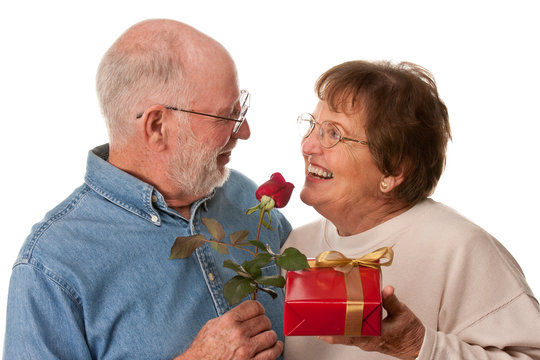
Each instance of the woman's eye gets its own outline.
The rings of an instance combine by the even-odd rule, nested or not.
[[[325,136],[331,139],[336,140],[336,139],[339,140],[340,136],[339,132],[334,128],[332,127],[328,127],[325,131]]]
[[[324,129],[322,133],[324,138],[333,139],[335,138],[335,133],[332,129],[326,128],[328,129]]]

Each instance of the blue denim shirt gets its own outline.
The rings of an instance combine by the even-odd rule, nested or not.
[[[229,180],[212,194],[192,204],[189,221],[167,206],[162,196],[155,188],[107,163],[108,146],[104,145],[89,152],[85,183],[33,227],[21,250],[13,268],[10,284],[4,354],[5,359],[171,359],[186,350],[202,326],[210,319],[223,314],[231,308],[223,296],[223,285],[235,273],[222,267],[223,259],[233,258],[240,263],[251,258],[248,253],[233,248],[229,255],[221,255],[205,244],[186,259],[169,261],[170,249],[176,237],[202,233],[209,236],[201,222],[202,217],[216,218],[223,226],[226,234],[248,228],[251,238],[255,238],[258,215],[245,215],[245,210],[257,204],[254,183],[236,171],[232,171]],[[272,210],[273,232],[263,227],[260,238],[277,253],[291,230],[290,225],[280,212]],[[283,291],[276,289],[280,297],[274,301],[266,293],[260,293],[259,300],[264,306],[278,336],[283,340],[282,321]],[[274,265],[262,270],[268,274],[279,274],[278,268]]]

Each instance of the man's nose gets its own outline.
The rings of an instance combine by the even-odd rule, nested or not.
[[[237,134],[233,132],[231,136],[232,138],[246,140],[250,137],[250,130],[249,125],[247,119],[242,123],[242,124],[238,130]]]

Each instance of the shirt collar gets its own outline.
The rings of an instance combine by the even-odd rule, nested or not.
[[[109,144],[104,144],[89,151],[87,161],[87,169],[85,179],[85,183],[97,193],[108,200],[158,226],[161,224],[160,214],[155,208],[159,208],[167,212],[179,216],[177,212],[167,207],[163,197],[154,187],[123,171],[106,161],[109,155]],[[202,203],[206,207],[206,201],[213,197],[215,191],[208,196],[198,200],[191,206],[191,219],[198,208]]]

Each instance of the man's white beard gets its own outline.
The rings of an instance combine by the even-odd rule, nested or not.
[[[198,198],[208,195],[214,188],[222,186],[228,178],[230,172],[228,168],[218,169],[217,160],[217,156],[222,149],[213,150],[196,141],[188,124],[179,134],[177,139],[179,151],[175,155],[169,162],[169,170],[168,175],[170,180],[176,183],[181,192],[187,196],[194,196]]]

